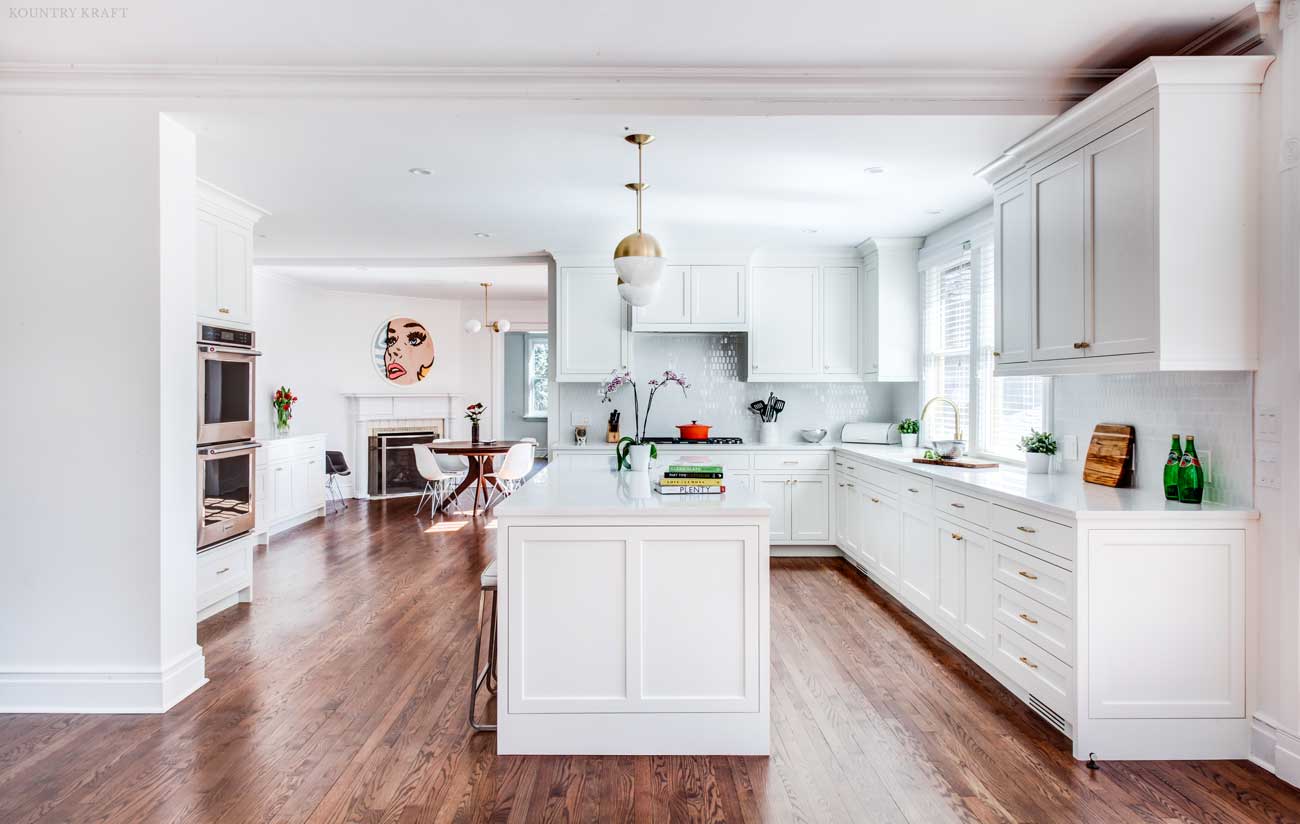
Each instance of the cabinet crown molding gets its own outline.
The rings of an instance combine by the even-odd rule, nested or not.
[[[856,247],[860,254],[865,255],[874,250],[883,249],[919,249],[925,241],[925,237],[873,237],[867,239]]]
[[[227,218],[245,225],[250,228],[262,218],[272,213],[199,177],[196,181],[196,193],[201,206],[220,210]]]

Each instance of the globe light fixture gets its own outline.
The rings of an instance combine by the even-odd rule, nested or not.
[[[488,289],[492,284],[488,282],[480,282],[484,290],[484,307],[483,320],[472,319],[465,322],[464,327],[467,333],[474,334],[486,328],[490,329],[495,332],[503,334],[509,331],[511,327],[510,321],[506,319],[501,319],[494,321],[488,321]]]
[[[637,227],[635,232],[623,238],[618,244],[614,253],[614,262],[619,281],[619,291],[625,301],[634,306],[648,305],[653,299],[666,266],[666,261],[661,247],[656,239],[642,229],[643,192],[647,187],[643,179],[643,147],[654,139],[652,135],[642,134],[631,134],[624,139],[638,147],[638,182],[625,185],[636,194],[637,208]]]

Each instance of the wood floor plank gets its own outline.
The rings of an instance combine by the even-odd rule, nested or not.
[[[416,518],[411,500],[364,503],[274,537],[255,557],[257,601],[225,611],[199,627],[210,683],[164,716],[0,716],[0,823],[60,822],[250,824],[254,822],[369,822],[399,824],[502,822],[925,822],[1300,822],[1300,793],[1247,762],[1106,762],[1094,773],[1072,759],[1069,742],[876,585],[839,559],[775,559],[772,564],[772,757],[497,757],[493,734],[471,734],[465,719],[480,571],[494,555],[492,518]],[[495,701],[485,700],[480,712],[495,713]]]

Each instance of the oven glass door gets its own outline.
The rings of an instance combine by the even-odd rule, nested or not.
[[[248,532],[253,528],[255,515],[254,507],[255,495],[254,483],[255,451],[252,447],[232,451],[199,455],[200,521],[198,541],[199,548]]]
[[[200,398],[198,440],[201,444],[254,438],[254,412],[255,356],[239,353],[203,351],[200,355],[200,369],[199,382]]]

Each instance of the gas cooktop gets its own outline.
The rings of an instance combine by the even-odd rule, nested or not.
[[[678,437],[647,437],[645,441],[656,444],[683,445],[736,445],[743,444],[743,439],[738,437],[712,437],[701,439],[686,439]]]

